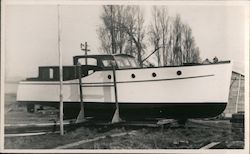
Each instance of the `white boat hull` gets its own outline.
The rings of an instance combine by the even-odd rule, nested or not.
[[[220,63],[216,64],[191,66],[169,67],[152,68],[134,69],[116,70],[117,90],[117,97],[120,105],[132,110],[134,105],[140,108],[147,107],[150,108],[158,106],[159,109],[155,112],[160,112],[160,109],[164,109],[164,105],[172,110],[169,106],[181,106],[187,109],[188,105],[193,106],[212,105],[221,106],[220,113],[223,111],[228,101],[230,83],[232,68],[230,63]],[[113,106],[112,109],[114,108],[115,101],[113,77],[112,71],[108,70],[106,71],[98,71],[88,76],[82,78],[83,88],[83,100],[87,106],[87,104],[94,107],[105,105]],[[59,81],[23,81],[19,84],[17,96],[17,101],[29,103],[36,102],[41,104],[46,103],[46,105],[58,106],[59,98]],[[76,80],[63,81],[63,101],[70,106],[76,103],[79,108],[80,97],[79,94],[79,82],[76,78]],[[132,78],[132,74],[134,74],[135,78]],[[167,108],[165,112],[170,112]],[[153,74],[157,74],[154,78]],[[214,113],[213,116],[217,116]]]

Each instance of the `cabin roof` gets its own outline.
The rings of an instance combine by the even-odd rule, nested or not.
[[[245,75],[244,68],[236,66],[237,65],[233,65],[232,71],[235,73],[239,74],[244,76]]]
[[[98,60],[99,61],[105,59],[111,60],[115,59],[112,57],[116,56],[129,57],[134,58],[133,56],[125,54],[100,54],[96,55],[78,55],[73,57],[73,64],[76,65],[78,60],[78,59],[85,58],[94,58]]]
[[[73,57],[77,57],[81,58],[79,57],[84,58],[101,58],[102,56],[102,58],[106,57],[121,56],[133,57],[133,56],[126,54],[100,54],[96,55],[78,55]]]

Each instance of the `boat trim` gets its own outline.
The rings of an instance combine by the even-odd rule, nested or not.
[[[119,81],[116,83],[126,83],[143,82],[150,82],[171,80],[181,80],[185,79],[200,78],[215,76],[214,74],[211,74],[209,75],[193,76],[189,77],[175,78],[161,79],[149,80],[145,80],[129,81]],[[27,81],[23,81],[19,83],[23,84],[27,84],[42,85],[56,85],[60,83],[58,81],[54,82],[42,81],[35,82],[31,81],[33,82]],[[113,86],[113,82],[97,82],[93,83],[83,83],[83,86],[87,87],[92,85],[93,86]],[[76,84],[80,84],[77,82],[78,83],[74,83],[70,82],[70,83],[65,82],[62,84],[66,85],[71,84],[69,85]],[[110,85],[103,85],[104,84],[112,84]],[[99,84],[100,84],[102,85],[98,85]]]

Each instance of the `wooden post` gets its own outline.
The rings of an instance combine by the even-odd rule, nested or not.
[[[77,66],[78,70],[79,86],[80,100],[80,104],[81,108],[76,120],[76,123],[84,122],[86,119],[85,120],[84,104],[83,100],[82,85],[82,77],[81,64],[78,60]],[[87,55],[87,52],[91,50],[88,49],[88,45],[86,41],[85,44],[82,44],[81,42],[80,46],[82,51],[85,51],[85,55]],[[87,58],[85,58],[85,65],[87,65]]]
[[[84,105],[83,100],[82,85],[82,76],[81,65],[78,61],[77,65],[78,71],[79,85],[79,89],[80,93],[79,91],[80,97],[80,104],[81,108],[77,118],[76,123],[79,123],[85,121]]]
[[[117,88],[116,77],[116,73],[115,66],[116,65],[112,64],[113,77],[114,87],[115,100],[116,106],[116,110],[114,114],[112,119],[112,123],[116,123],[121,122],[121,120],[119,110],[118,98],[117,93]]]
[[[82,82],[81,78],[82,76],[81,65],[78,61],[77,65],[78,67],[78,75],[79,81],[80,87],[79,85],[80,95],[81,109],[83,109],[83,101],[82,88]]]
[[[112,65],[113,76],[114,84],[114,90],[115,96],[116,108],[119,109],[118,101],[117,92],[117,87],[116,78],[116,74],[115,70],[116,72],[115,67],[116,66]]]
[[[61,34],[60,15],[60,8],[59,8],[60,6],[58,5],[58,32],[58,44],[59,60],[59,72],[60,78],[59,76],[60,80],[60,92],[59,96],[60,102],[60,135],[64,135],[63,119],[63,74],[62,59],[61,44],[61,39],[60,32]]]
[[[235,109],[235,113],[239,112],[238,111],[238,104],[240,92],[241,84],[241,74],[239,74],[239,79],[237,93],[236,104]]]

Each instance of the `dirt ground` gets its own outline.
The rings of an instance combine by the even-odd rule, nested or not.
[[[224,149],[232,149],[244,148],[244,138],[242,134],[231,131],[231,124],[229,120],[194,120],[192,119],[187,122],[185,127],[179,126],[176,122],[164,128],[162,127],[153,128],[147,127],[136,127],[114,126],[103,126],[89,127],[89,126],[66,129],[65,135],[61,137],[59,133],[54,133],[37,136],[15,137],[5,137],[5,141],[4,143],[5,149],[52,149],[59,146],[83,140],[90,139],[100,136],[105,136],[105,138],[92,142],[71,147],[73,149],[198,149],[212,142],[221,142],[213,148]],[[45,108],[45,110],[38,111],[34,113],[27,113],[26,108],[15,103],[15,95],[10,95],[6,97],[5,110],[5,125],[29,123],[42,123],[51,122],[52,119],[58,119],[58,115],[57,111],[50,108]],[[109,137],[113,134],[132,131],[136,129],[136,133],[131,135],[126,135],[119,137]]]

